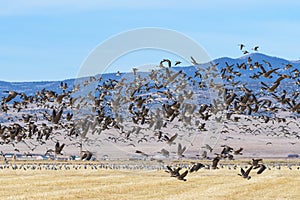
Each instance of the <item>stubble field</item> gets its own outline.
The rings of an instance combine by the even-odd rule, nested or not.
[[[89,168],[85,169],[53,170],[44,170],[20,169],[14,170],[10,168],[0,170],[0,189],[1,199],[107,199],[112,200],[116,199],[120,200],[125,199],[178,199],[182,200],[201,199],[300,199],[300,192],[299,188],[300,178],[300,171],[296,166],[292,166],[292,170],[286,166],[282,166],[280,170],[273,166],[269,165],[270,169],[268,169],[262,174],[258,175],[255,171],[251,171],[251,179],[247,180],[237,175],[240,171],[240,167],[232,168],[225,167],[217,170],[200,169],[198,172],[188,173],[186,182],[175,179],[163,170],[137,170],[93,169]]]

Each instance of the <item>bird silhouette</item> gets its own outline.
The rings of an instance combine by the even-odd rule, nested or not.
[[[238,175],[243,177],[244,178],[249,180],[250,178],[251,180],[251,176],[249,175],[251,170],[252,170],[253,166],[251,166],[247,169],[246,173],[242,167],[241,170],[241,174],[238,174]]]
[[[187,170],[178,176],[177,177],[178,180],[186,181],[188,180],[184,178],[187,176],[188,172],[188,170]]]
[[[60,145],[60,144],[57,140],[55,147],[55,151],[54,151],[56,155],[62,155],[62,153],[61,152],[65,145],[65,144]]]

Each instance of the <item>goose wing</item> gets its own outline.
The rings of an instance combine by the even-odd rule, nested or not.
[[[56,124],[60,121],[61,117],[62,117],[63,109],[61,109],[59,113],[53,118],[53,123]]]
[[[243,168],[241,168],[241,173],[244,177],[245,173],[245,172]]]
[[[262,164],[261,163],[260,168],[257,172],[257,174],[261,174],[266,168],[266,166]]]
[[[188,173],[188,170],[185,171],[185,172],[178,176],[178,179],[184,179]]]
[[[217,165],[220,159],[221,158],[215,157],[212,162],[213,162],[212,166],[213,168],[217,168]]]
[[[247,169],[246,173],[245,171],[245,176],[248,176],[253,167],[252,165],[249,169]]]

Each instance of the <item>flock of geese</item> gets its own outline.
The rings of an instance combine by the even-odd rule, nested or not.
[[[178,179],[178,180],[187,181],[187,180],[185,177],[189,174],[187,173],[197,172],[199,169],[204,168],[209,168],[209,165],[207,166],[201,163],[198,163],[191,166],[190,169],[185,170],[184,172],[180,174],[181,167],[172,168],[171,166],[166,166],[167,169],[166,172],[169,173],[171,177],[174,177]],[[253,164],[259,160],[262,161],[262,159],[252,159],[253,163],[251,164],[250,162],[250,167],[245,171],[241,166],[240,169],[241,173],[239,174],[238,175],[248,180],[251,179],[250,173],[252,169],[258,169],[257,172],[257,174],[262,174],[262,173],[267,167],[263,164],[257,164],[255,165]],[[236,169],[236,165],[232,166]],[[213,165],[215,165],[214,162]],[[299,169],[299,168],[300,167],[296,168]],[[246,167],[248,167],[247,165]],[[212,169],[214,169],[213,167]]]
[[[174,177],[178,179],[178,180],[187,181],[186,176],[190,173],[196,172],[201,168],[214,170],[219,169],[218,165],[220,160],[223,159],[233,160],[233,154],[236,155],[241,155],[242,153],[243,148],[241,148],[237,150],[235,150],[231,147],[226,145],[222,145],[223,149],[221,153],[219,154],[215,153],[216,157],[212,160],[212,164],[195,163],[191,166],[186,166],[187,169],[182,173],[179,173],[183,166],[178,166],[174,167],[167,165],[165,171],[170,174],[171,177]],[[247,166],[249,165],[245,165],[245,169],[240,166],[240,172],[238,175],[248,180],[251,179],[250,173],[252,169],[258,169],[256,174],[261,174],[267,169],[267,165],[263,164],[263,159],[259,158],[260,159],[256,159],[252,158],[251,162],[246,163],[250,165],[250,167]],[[233,165],[232,168],[236,170],[237,169],[237,165]],[[292,168],[289,164],[288,168],[292,171]],[[276,169],[280,170],[280,166],[278,165]],[[228,164],[228,169],[231,169],[229,165]],[[300,168],[298,165],[297,169],[299,170]],[[268,169],[271,170],[270,166]],[[223,169],[223,167],[225,166],[221,165]],[[247,169],[246,171],[244,170]]]
[[[167,165],[150,163],[148,162],[130,163],[120,164],[109,162],[108,163],[102,162],[101,163],[97,162],[80,163],[76,162],[34,162],[24,163],[8,162],[0,164],[0,171],[12,170],[35,171],[50,171],[91,170],[148,170],[161,171],[163,170],[167,173],[172,177],[177,179],[181,181],[187,181],[187,176],[197,172],[200,170],[214,170],[223,169],[237,171],[240,169],[240,171],[237,175],[247,180],[251,179],[250,173],[256,170],[256,174],[260,175],[266,170],[279,170],[283,169],[294,170],[300,170],[300,164],[280,163],[273,163],[265,164],[261,158],[257,159],[253,159],[247,162],[245,161],[239,164],[229,163],[219,163],[221,158],[226,158],[228,153],[215,154],[218,155],[213,159],[211,165],[206,161],[202,162],[187,162],[178,164]],[[222,151],[226,151],[232,147],[225,146]]]
[[[194,65],[189,71],[177,66],[182,62],[176,61],[174,65],[167,59],[162,60],[157,67],[148,72],[139,72],[139,68],[134,68],[132,73],[119,73],[112,75],[105,74],[76,80],[72,86],[62,81],[55,90],[42,89],[31,95],[16,91],[4,91],[0,109],[0,145],[12,146],[15,152],[25,151],[32,153],[44,146],[44,154],[63,155],[67,148],[81,147],[80,158],[90,160],[93,154],[90,148],[98,142],[119,143],[134,147],[138,144],[149,143],[158,143],[177,148],[176,157],[181,158],[186,156],[187,148],[182,142],[197,134],[205,132],[216,132],[222,135],[228,135],[232,132],[255,135],[262,134],[275,137],[284,137],[295,139],[292,145],[296,144],[300,138],[299,131],[300,125],[299,121],[300,111],[299,90],[300,80],[298,68],[289,63],[281,66],[274,66],[264,59],[262,62],[254,61],[248,51],[244,50],[245,45],[241,44],[240,49],[247,57],[247,62],[233,64],[229,63],[216,63],[200,64],[191,56],[191,61]],[[233,159],[233,155],[240,155],[243,149],[235,150],[225,144],[222,152],[213,159],[211,169],[217,169],[218,162],[222,159]],[[199,170],[204,164],[198,164],[189,170],[179,173],[180,168],[167,167],[168,173],[180,180],[185,180],[186,174]],[[241,177],[249,179],[250,170],[258,169],[257,173],[261,173],[267,167],[253,159],[252,166],[245,171],[241,168]],[[201,155],[203,159],[208,158],[213,148],[209,144],[205,144],[203,148],[198,144],[199,148],[203,150]],[[172,152],[164,148],[159,152],[166,157],[171,156]],[[134,152],[145,157],[151,155],[136,148]],[[26,145],[27,149],[19,149],[18,144]],[[244,77],[251,79],[251,83],[243,82]],[[220,128],[212,131],[210,125]],[[258,45],[252,49],[258,51]],[[215,134],[210,139],[217,138]],[[230,138],[226,136],[225,143]],[[49,144],[54,149],[48,149]],[[281,117],[282,112],[285,116]]]

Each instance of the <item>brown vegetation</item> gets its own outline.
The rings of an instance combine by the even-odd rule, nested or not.
[[[271,167],[271,170],[267,170],[261,175],[252,172],[252,180],[246,180],[237,175],[240,169],[239,167],[230,170],[226,168],[215,170],[208,170],[202,169],[194,173],[188,174],[186,183],[168,176],[170,175],[162,170],[155,171],[143,170],[110,170],[100,169],[94,170],[88,169],[48,171],[44,170],[19,169],[15,171],[11,169],[6,169],[0,170],[0,189],[1,199],[111,199],[171,199],[189,200],[194,199],[300,199],[300,192],[297,185],[300,181],[300,171],[294,166],[292,170],[284,166],[280,170]]]

